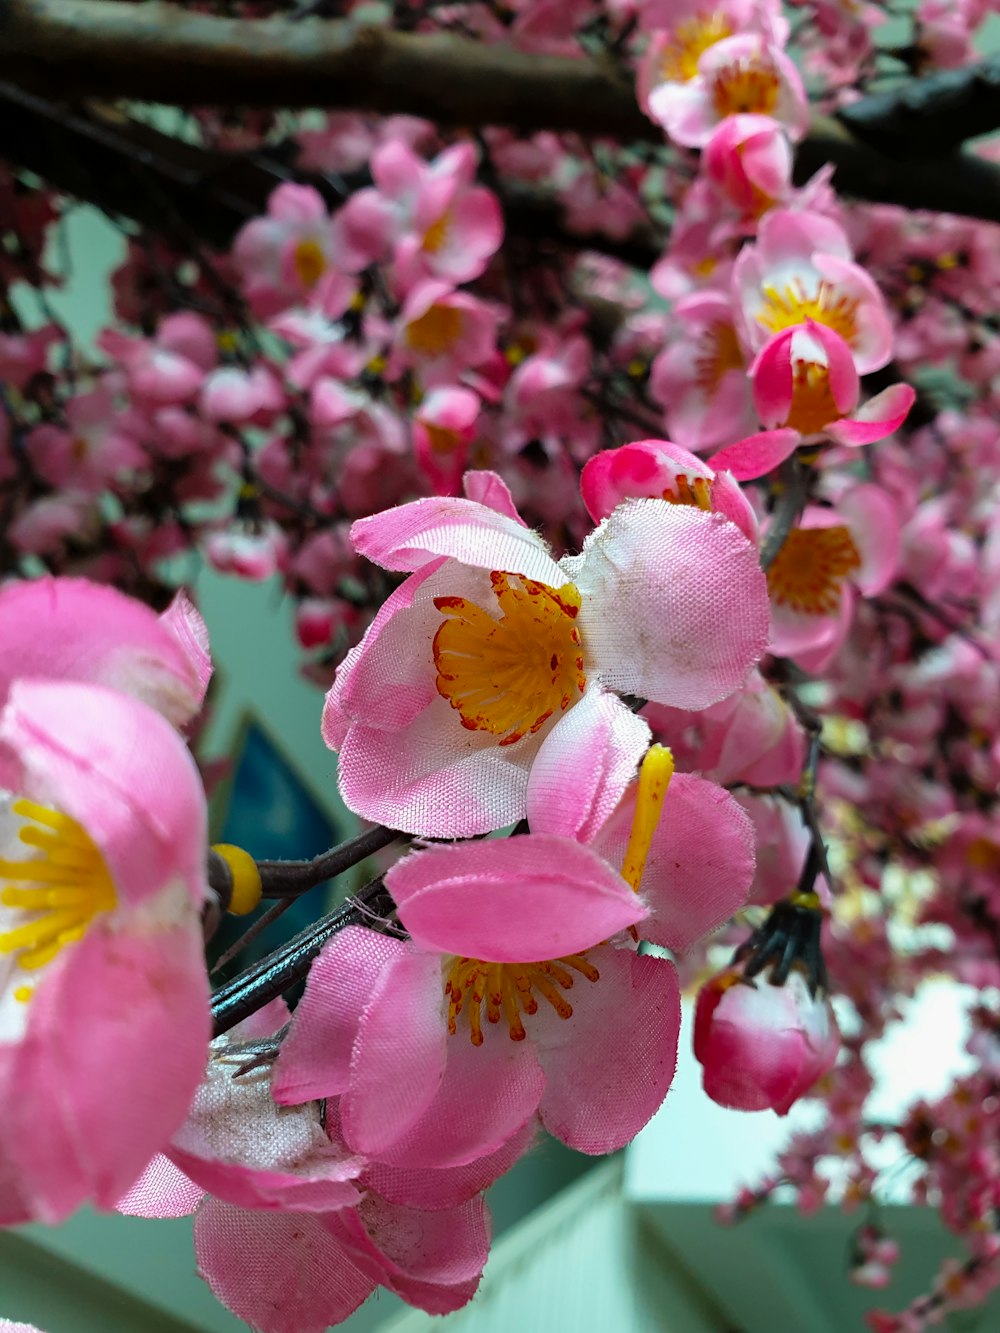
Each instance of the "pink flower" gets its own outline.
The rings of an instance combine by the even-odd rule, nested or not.
[[[482,364],[494,354],[496,347],[497,314],[488,305],[465,292],[457,292],[443,282],[424,281],[410,291],[400,315],[399,330],[388,373],[394,377],[406,366],[416,369],[420,383],[425,386],[453,383],[463,370]]]
[[[745,113],[768,117],[780,124],[793,142],[804,136],[808,123],[808,105],[800,76],[791,60],[777,45],[760,35],[748,32],[727,37],[708,46],[698,57],[695,75],[681,80],[672,61],[662,65],[663,55],[654,43],[640,86],[640,103],[650,118],[662,126],[674,141],[688,147],[705,147],[719,124],[729,117]]]
[[[195,397],[206,375],[217,363],[217,350],[214,331],[206,319],[189,311],[166,316],[160,323],[153,339],[132,338],[115,329],[104,329],[97,337],[97,345],[123,367],[131,394],[137,401],[153,406],[186,403]]]
[[[418,407],[413,416],[413,435],[416,458],[434,493],[441,495],[457,495],[461,488],[461,479],[466,467],[470,445],[475,435],[481,404],[479,397],[470,390],[459,387],[440,387],[431,391]]]
[[[757,420],[752,405],[748,365],[736,331],[732,303],[722,292],[705,292],[691,295],[677,302],[673,310],[679,321],[676,339],[653,361],[650,378],[650,393],[664,406],[668,431],[679,444],[692,449],[705,449],[729,443],[753,431]]]
[[[204,1067],[210,1024],[200,913],[205,892],[206,802],[193,761],[174,729],[147,705],[98,685],[20,679],[11,686],[0,720],[0,834],[5,855],[0,864],[0,1107],[0,1218],[6,1224],[35,1219],[56,1223],[88,1199],[109,1208],[182,1121]]]
[[[684,448],[664,440],[645,440],[602,451],[587,461],[581,477],[581,492],[588,511],[596,523],[609,516],[621,501],[635,497],[661,498],[675,504],[690,505],[706,512],[717,512],[734,522],[752,544],[758,541],[757,522],[753,510],[729,472],[718,473]]]
[[[5,645],[0,660],[0,703],[6,698],[14,680],[20,676],[97,683],[133,696],[165,715],[176,727],[188,722],[200,707],[211,671],[205,624],[185,594],[179,594],[160,618],[150,608],[112,588],[81,579],[47,578],[9,583],[0,590],[0,641]]]
[[[735,297],[742,316],[742,331],[750,348],[760,350],[773,334],[813,321],[837,332],[849,347],[858,374],[865,374],[883,367],[891,358],[893,338],[891,325],[882,294],[869,274],[851,260],[850,246],[841,228],[827,216],[807,211],[774,210],[762,219],[756,244],[744,248],[736,260],[733,277]]]
[[[253,1050],[252,1042],[287,1022],[288,1010],[278,1001],[214,1044],[208,1073],[187,1119],[164,1156],[157,1156],[117,1205],[120,1212],[149,1217],[185,1216],[196,1210],[195,1243],[200,1271],[222,1303],[266,1333],[308,1333],[344,1319],[380,1284],[431,1313],[444,1313],[464,1305],[475,1290],[488,1247],[488,1215],[479,1194],[518,1159],[530,1141],[532,1126],[492,1156],[452,1170],[402,1169],[348,1152],[341,1139],[339,1103],[334,1099],[279,1106],[271,1098],[267,1065],[235,1077]],[[233,1247],[234,1232],[245,1243]]]
[[[788,138],[780,124],[768,116],[737,114],[728,117],[718,126],[704,149],[704,167],[706,175],[722,198],[745,219],[754,220],[788,196],[791,186],[792,153]]]
[[[722,448],[711,460],[714,467],[728,467],[740,481],[763,476],[791,455],[800,444],[830,439],[846,446],[862,446],[885,438],[901,426],[916,398],[912,386],[901,383],[889,386],[859,408],[860,382],[848,344],[832,329],[810,319],[803,325],[784,329],[767,342],[751,368],[754,401],[760,418],[769,429]]]
[[[798,527],[790,533],[768,570],[767,580],[772,609],[770,650],[777,655],[793,657],[806,670],[821,671],[839,649],[849,628],[858,589],[865,596],[874,596],[887,586],[895,574],[899,560],[900,526],[896,506],[886,491],[873,484],[861,483],[847,490],[837,501],[837,509],[807,506]]]
[[[92,495],[102,492],[113,480],[146,464],[146,455],[135,442],[112,428],[115,415],[114,396],[109,387],[103,385],[92,391],[72,398],[65,407],[66,427],[45,423],[38,426],[28,435],[27,446],[32,465],[42,477],[52,485]]]
[[[394,290],[402,297],[419,281],[433,277],[452,285],[467,282],[481,275],[503,239],[503,221],[498,201],[490,190],[473,185],[477,157],[470,143],[458,143],[427,164],[404,143],[396,140],[383,144],[370,159],[374,188],[357,191],[339,211],[334,222],[338,239],[350,256],[350,266],[359,269],[374,261],[392,259]]]
[[[805,978],[795,970],[781,986],[762,979],[746,980],[738,968],[729,968],[708,982],[699,993],[695,1012],[694,1051],[703,1068],[703,1084],[708,1097],[722,1105],[745,1111],[772,1109],[783,1115],[835,1062],[839,1048],[839,1033],[829,1000],[813,995]]]
[[[238,234],[233,245],[233,257],[243,277],[243,291],[257,317],[266,319],[309,297],[325,276],[328,288],[333,281],[343,302],[340,313],[350,299],[355,284],[334,266],[342,257],[335,243],[330,217],[321,196],[310,186],[286,183],[277,187],[268,200],[267,215],[247,223]]]
[[[569,719],[590,682],[603,691],[631,693],[688,708],[704,707],[737,688],[754,661],[762,642],[763,584],[755,550],[738,529],[720,516],[657,500],[633,500],[622,505],[588,537],[581,555],[555,562],[540,537],[517,519],[508,493],[502,511],[465,499],[438,498],[417,501],[357,522],[350,533],[357,551],[389,569],[414,572],[385,602],[361,643],[349,653],[327,698],[322,729],[328,745],[340,751],[339,780],[346,804],[364,817],[433,836],[468,836],[500,827],[522,817],[530,768],[546,736]],[[493,489],[507,494],[498,477]]]
[[[603,769],[554,732],[540,755],[529,804],[531,834],[417,851],[392,867],[385,880],[410,939],[396,941],[359,928],[338,934],[315,964],[276,1069],[275,1096],[281,1101],[340,1093],[342,1130],[349,1145],[404,1167],[455,1166],[496,1151],[537,1113],[552,1134],[581,1151],[601,1154],[627,1143],[658,1107],[672,1079],[679,1021],[678,987],[673,968],[662,959],[640,956],[625,929],[640,923],[639,935],[677,949],[730,915],[745,894],[752,865],[748,824],[728,794],[692,777],[667,793],[672,764],[666,751],[650,752],[637,787],[626,791],[645,729],[635,717],[623,726],[605,697],[593,693],[586,704],[615,741],[623,761]]]

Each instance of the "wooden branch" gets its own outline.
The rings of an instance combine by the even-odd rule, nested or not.
[[[506,124],[521,129],[550,128],[629,139],[660,139],[663,135],[638,109],[631,80],[609,62],[532,54],[444,34],[411,34],[339,20],[274,18],[231,21],[158,2],[122,5],[110,0],[7,0],[0,8],[0,74],[23,85],[67,96],[121,97],[175,105],[350,108],[388,114],[405,112],[450,125]]]
[[[341,20],[272,18],[255,20],[226,20],[155,0],[123,5],[111,0],[0,0],[0,76],[52,99],[125,98],[179,105],[351,108],[359,111],[415,114],[449,126],[505,125],[524,131],[551,129],[629,141],[660,141],[663,134],[639,110],[632,81],[610,60],[539,55],[446,34],[400,32]],[[968,155],[941,151],[1000,122],[1000,101],[993,92],[998,74],[996,61],[907,83],[899,92],[859,101],[837,119],[816,116],[796,158],[796,178],[801,181],[828,160],[837,166],[837,190],[856,198],[1000,221],[1000,167]]]

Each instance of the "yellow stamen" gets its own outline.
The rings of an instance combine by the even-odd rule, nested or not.
[[[428,227],[423,236],[422,245],[423,250],[435,255],[444,245],[448,238],[451,226],[451,210],[447,210]]]
[[[663,80],[671,82],[688,82],[697,75],[700,56],[718,42],[732,35],[733,29],[727,17],[720,13],[709,13],[694,16],[680,21],[674,29],[669,43],[664,49],[660,59],[660,67]]]
[[[712,325],[703,332],[695,365],[695,383],[705,396],[711,396],[718,388],[725,374],[731,370],[745,370],[745,361],[739,343],[735,328],[732,324],[721,321]]]
[[[825,279],[820,279],[814,293],[810,295],[800,278],[781,287],[768,283],[763,285],[764,309],[755,316],[758,323],[771,333],[799,325],[810,319],[835,331],[850,345],[857,334],[856,318],[858,302]]]
[[[637,893],[653,839],[659,820],[663,804],[674,770],[674,763],[671,749],[654,743],[647,752],[640,767],[638,787],[631,831],[622,870],[623,877]]]
[[[449,999],[448,1030],[453,1035],[457,1032],[459,1019],[465,1014],[473,1046],[482,1045],[484,1040],[482,1021],[484,1007],[487,1022],[493,1026],[505,1020],[511,1040],[522,1041],[527,1037],[521,1014],[533,1015],[538,1012],[537,993],[554,1009],[560,1019],[566,1020],[572,1016],[573,1008],[559,991],[572,989],[575,981],[570,968],[590,982],[599,981],[599,970],[582,953],[545,961],[501,964],[464,957],[452,957],[444,963],[445,994]]]
[[[662,493],[663,499],[674,504],[693,506],[709,512],[712,508],[711,493],[712,482],[708,479],[699,477],[690,478],[684,474],[677,474],[674,489],[666,488]]]
[[[262,899],[262,886],[260,873],[256,861],[242,848],[229,844],[214,844],[211,850],[217,853],[226,863],[230,871],[232,886],[231,899],[227,910],[234,915],[245,915],[253,911]]]
[[[529,733],[535,733],[556,711],[565,711],[575,693],[583,693],[585,682],[581,636],[575,622],[582,601],[573,583],[557,589],[523,576],[494,571],[489,576],[502,616],[499,621],[463,597],[436,597],[433,604],[445,617],[432,642],[438,691],[459,713],[466,729],[486,731],[500,738],[500,746],[511,745]]]
[[[296,245],[293,255],[293,267],[304,288],[311,289],[327,269],[326,257],[319,243],[313,239],[304,239]]]
[[[0,879],[10,882],[0,892],[2,906],[33,914],[36,918],[0,933],[0,954],[19,953],[18,965],[25,970],[37,970],[56,958],[64,947],[83,938],[96,914],[113,910],[117,901],[112,878],[102,855],[82,826],[68,815],[22,798],[11,806],[13,813],[35,822],[19,829],[19,841],[41,853],[33,860],[0,860]],[[33,988],[23,985],[13,992],[17,1000],[27,1003]]]
[[[34,989],[31,985],[23,985],[16,987],[13,993],[15,1000],[21,1003],[27,1003],[32,997]]]
[[[715,74],[711,88],[712,104],[720,120],[732,115],[746,113],[771,115],[777,106],[780,84],[776,69],[765,55],[744,57],[720,68]]]
[[[847,526],[839,525],[825,528],[795,529],[789,534],[767,572],[767,584],[771,600],[779,605],[787,605],[797,612],[813,615],[831,615],[839,610],[841,586],[850,573],[860,568],[861,559]]]

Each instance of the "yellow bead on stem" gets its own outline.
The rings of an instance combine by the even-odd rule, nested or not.
[[[253,858],[242,848],[229,844],[215,844],[212,849],[224,860],[229,868],[232,880],[232,893],[228,911],[236,915],[246,915],[253,911],[262,899],[262,885],[259,869]]]

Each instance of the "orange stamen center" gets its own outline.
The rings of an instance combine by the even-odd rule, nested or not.
[[[772,600],[777,604],[790,606],[793,611],[812,615],[828,615],[836,613],[839,607],[841,586],[850,573],[860,568],[861,559],[847,527],[840,525],[826,528],[796,529],[789,534],[767,572],[767,585]]]
[[[431,452],[437,455],[449,455],[455,451],[461,443],[461,435],[457,431],[428,422],[423,422]]]
[[[823,427],[843,416],[834,400],[830,385],[828,367],[812,361],[796,360],[793,364],[793,380],[792,399],[786,424],[804,435],[810,435],[821,431]]]
[[[731,323],[719,322],[706,329],[702,336],[698,356],[695,362],[695,384],[707,396],[711,396],[716,390],[727,372],[731,370],[744,370],[745,361],[740,348],[735,328]]]
[[[538,1010],[536,993],[554,1009],[561,1020],[572,1017],[573,1008],[560,992],[573,988],[575,972],[591,982],[599,980],[599,972],[588,960],[586,952],[545,961],[501,964],[463,957],[445,959],[445,995],[449,998],[448,1031],[453,1035],[457,1032],[458,1020],[465,1015],[473,1045],[482,1045],[484,1038],[482,1025],[483,1013],[490,1024],[497,1024],[504,1018],[512,1041],[524,1041],[526,1034],[521,1014],[534,1015]]]
[[[981,835],[970,842],[966,850],[966,856],[967,864],[973,869],[994,872],[1000,870],[1000,846],[990,838]]]
[[[451,211],[447,210],[426,229],[422,241],[422,247],[424,251],[435,254],[442,248],[447,241],[451,225]]]
[[[700,56],[718,42],[732,35],[733,29],[727,17],[720,13],[707,13],[685,19],[678,23],[673,31],[670,43],[664,48],[660,60],[660,69],[663,80],[670,82],[688,82],[697,75]]]
[[[462,336],[464,324],[462,312],[455,308],[441,304],[435,304],[406,327],[406,340],[412,350],[424,355],[435,356],[445,353],[457,343]]]
[[[849,344],[855,339],[857,330],[856,317],[858,302],[825,279],[820,279],[814,293],[810,295],[801,279],[797,278],[781,287],[768,283],[763,285],[764,307],[756,316],[758,323],[771,333],[799,325],[810,319],[835,331]]]
[[[719,69],[714,76],[710,91],[713,106],[719,119],[741,113],[772,114],[776,107],[780,89],[780,83],[774,64],[763,55],[743,57]]]
[[[313,239],[304,239],[296,245],[293,257],[293,266],[301,284],[307,289],[311,289],[327,269],[327,258],[318,242]]]
[[[436,597],[433,604],[445,616],[432,644],[439,692],[460,714],[463,727],[501,737],[500,746],[513,744],[527,734],[537,732],[551,715],[568,707],[574,694],[584,692],[585,682],[581,636],[575,622],[582,601],[573,583],[557,589],[516,574],[492,571],[489,578],[502,615],[498,620],[464,597]]]

